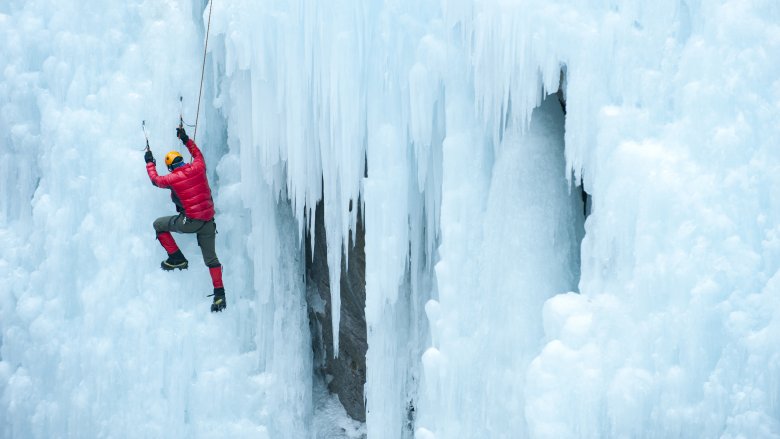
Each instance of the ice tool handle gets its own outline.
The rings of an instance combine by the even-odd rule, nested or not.
[[[150,151],[148,136],[145,126],[145,120],[143,120],[142,123],[142,130],[143,130],[146,142],[146,146],[145,151]]]
[[[180,94],[179,98],[180,120],[179,128],[183,128],[184,127],[183,116],[183,98]]]

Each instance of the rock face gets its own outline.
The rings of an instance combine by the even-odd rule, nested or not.
[[[315,215],[315,241],[312,259],[312,253],[310,235],[306,239],[307,283],[307,298],[314,353],[314,364],[316,371],[324,376],[331,392],[337,394],[347,413],[354,419],[365,422],[366,417],[365,410],[364,389],[366,374],[367,333],[365,315],[365,229],[359,212],[354,244],[351,237],[349,248],[349,269],[342,257],[341,278],[341,296],[339,354],[338,358],[333,357],[333,339],[331,319],[330,281],[328,267],[323,203],[318,203]]]

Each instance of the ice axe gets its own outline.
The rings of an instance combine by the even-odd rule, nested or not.
[[[180,110],[180,123],[179,128],[183,128],[184,127],[183,116],[183,98],[180,94],[179,98],[180,106],[179,104]]]
[[[142,123],[142,127],[144,134],[146,142],[146,146],[145,151],[150,151],[148,136],[145,126],[145,120],[143,120]]]

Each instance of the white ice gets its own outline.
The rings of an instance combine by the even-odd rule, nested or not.
[[[375,438],[534,437],[780,437],[780,163],[776,141],[780,136],[780,7],[768,0],[615,0],[357,1],[214,1],[204,92],[197,138],[206,156],[217,209],[217,251],[224,265],[229,309],[219,316],[208,313],[209,278],[193,238],[177,236],[192,265],[186,273],[161,273],[157,267],[164,254],[153,236],[152,220],[173,211],[166,193],[150,185],[143,169],[141,119],[146,121],[156,157],[177,145],[178,95],[184,96],[184,118],[194,123],[208,5],[202,0],[102,2],[0,0],[0,351],[0,437],[327,437],[337,434]],[[356,226],[359,202],[366,217],[367,424],[350,423],[313,375],[305,293],[302,242],[319,201],[324,202],[332,301],[338,311],[341,256]],[[567,114],[564,119],[556,95],[563,70]],[[580,183],[591,196],[590,215],[584,220]],[[332,328],[340,328],[339,312],[333,312]]]

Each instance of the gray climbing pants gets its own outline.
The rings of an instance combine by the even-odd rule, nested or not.
[[[209,267],[217,267],[221,265],[217,257],[215,249],[215,239],[217,231],[214,220],[206,221],[196,220],[188,218],[182,214],[175,216],[167,216],[156,219],[153,224],[154,228],[156,232],[171,232],[191,234],[194,233],[197,235],[197,242],[200,247],[205,265]]]

